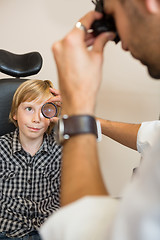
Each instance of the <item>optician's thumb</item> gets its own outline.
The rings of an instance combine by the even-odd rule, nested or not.
[[[103,52],[104,47],[107,42],[111,40],[114,40],[115,36],[116,36],[115,33],[111,32],[105,32],[101,34],[100,34],[96,39],[94,43],[93,50],[93,51],[101,53],[102,52]]]

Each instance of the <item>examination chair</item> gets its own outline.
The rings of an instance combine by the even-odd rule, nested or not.
[[[43,63],[42,57],[39,52],[31,52],[24,54],[16,54],[0,49],[0,72],[1,72],[10,76],[9,78],[0,79],[0,136],[1,136],[14,130],[15,128],[14,124],[10,122],[9,121],[9,114],[11,106],[13,96],[18,86],[25,81],[29,79],[30,78],[24,78],[38,73],[40,70],[42,66],[42,61]]]

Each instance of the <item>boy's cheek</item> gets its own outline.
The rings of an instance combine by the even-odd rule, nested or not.
[[[47,129],[48,128],[50,124],[51,123],[49,119],[45,119],[45,124]]]

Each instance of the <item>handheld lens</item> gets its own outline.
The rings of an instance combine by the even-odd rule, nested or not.
[[[54,103],[50,102],[48,102],[44,104],[41,109],[42,114],[44,117],[49,119],[55,117],[57,114],[57,107]]]

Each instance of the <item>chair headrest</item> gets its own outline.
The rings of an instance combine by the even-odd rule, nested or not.
[[[17,77],[25,77],[33,75],[38,73],[40,70],[42,66],[42,62],[43,62],[42,58],[39,52],[32,52],[24,54],[15,54],[2,49],[0,49],[0,72],[4,73],[10,76]]]
[[[23,79],[12,78],[8,79],[0,79],[0,136],[1,136],[14,130],[15,128],[14,124],[10,122],[9,121],[9,115],[11,107],[12,101],[13,96],[16,90],[20,84],[27,80],[28,79]]]

